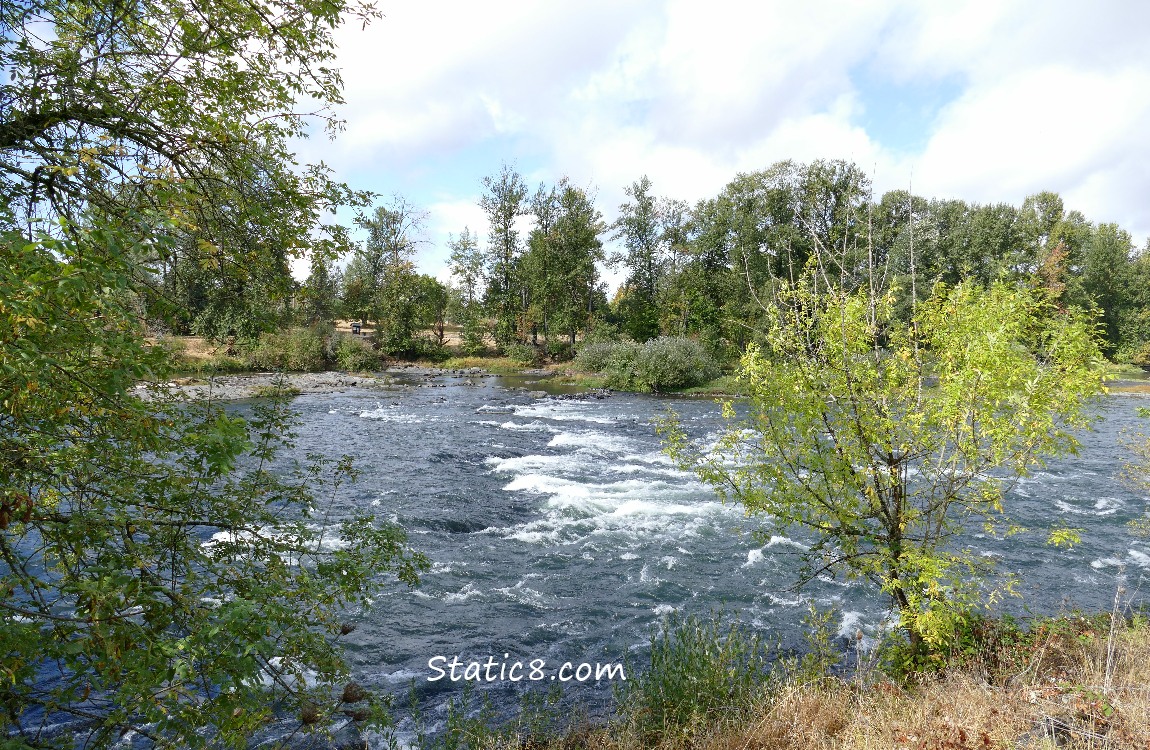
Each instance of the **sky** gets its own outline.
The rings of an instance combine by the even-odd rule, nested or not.
[[[1006,0],[982,1],[862,0],[855,2],[616,0],[548,1],[376,0],[384,16],[364,29],[358,25],[337,30],[345,103],[338,111],[347,126],[337,139],[313,138],[299,145],[302,159],[324,162],[353,187],[378,192],[383,203],[396,193],[427,212],[426,242],[418,260],[422,270],[445,278],[448,237],[467,227],[486,235],[486,220],[477,205],[484,178],[510,163],[532,187],[564,178],[593,192],[607,222],[616,218],[626,186],[647,174],[656,194],[693,202],[716,195],[738,173],[763,169],[780,160],[847,159],[870,173],[876,198],[889,189],[910,189],[922,196],[1019,205],[1027,195],[1050,189],[1093,222],[1117,222],[1143,247],[1150,232],[1150,46],[1146,46],[1150,4],[1141,0]]]

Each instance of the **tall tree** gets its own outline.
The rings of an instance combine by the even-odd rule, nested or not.
[[[629,201],[619,206],[620,215],[611,226],[613,239],[622,240],[624,250],[611,254],[610,265],[627,269],[621,300],[624,329],[637,341],[646,341],[660,334],[657,294],[663,274],[663,223],[657,197],[652,193],[652,183],[646,175],[623,189]]]
[[[320,254],[314,254],[310,260],[310,272],[299,292],[300,303],[298,312],[303,322],[309,325],[333,322],[340,314],[340,294],[343,283],[343,274],[342,270]]]
[[[466,226],[458,238],[449,238],[450,258],[450,270],[456,282],[452,295],[453,318],[462,326],[462,345],[467,353],[476,354],[484,349],[484,330],[481,297],[484,274],[485,257],[479,245],[479,238],[471,233]]]
[[[274,269],[289,255],[344,246],[346,232],[319,222],[334,204],[362,198],[331,181],[325,169],[297,166],[287,146],[308,127],[294,105],[298,97],[325,112],[340,99],[333,30],[346,20],[376,16],[371,5],[354,0],[302,1],[142,0],[110,3],[81,0],[15,0],[0,9],[0,326],[0,706],[0,735],[8,746],[108,747],[132,735],[159,746],[241,745],[277,711],[310,728],[363,695],[343,690],[349,674],[338,649],[349,609],[367,606],[389,570],[410,584],[424,562],[407,549],[401,530],[363,516],[323,517],[321,497],[350,475],[347,461],[327,461],[327,486],[276,461],[276,449],[290,433],[291,416],[277,405],[248,422],[209,403],[176,404],[159,384],[144,401],[131,388],[138,383],[162,383],[170,371],[165,353],[145,341],[133,299],[157,295],[157,272],[194,253],[216,275],[244,280],[249,269]]]
[[[356,311],[362,317],[373,324],[375,341],[385,353],[401,353],[414,351],[416,332],[419,326],[419,285],[415,271],[414,258],[423,237],[426,214],[413,206],[400,196],[396,196],[388,206],[378,206],[371,216],[359,219],[359,223],[368,233],[367,239],[354,255],[346,273],[345,292],[349,289],[358,301]]]
[[[1122,322],[1132,311],[1130,258],[1133,248],[1130,235],[1115,224],[1102,224],[1093,228],[1083,253],[1080,275],[1073,286],[1072,301],[1085,308],[1097,310],[1105,339],[1105,352],[1110,356],[1124,345],[1128,350],[1141,343],[1125,339]]]
[[[552,307],[554,327],[566,334],[569,344],[574,347],[579,333],[588,331],[592,323],[596,301],[602,294],[599,284],[597,264],[604,260],[603,244],[598,237],[607,229],[600,213],[588,193],[564,180],[557,187],[557,213],[550,235],[552,261],[548,270],[551,291],[555,296]]]
[[[494,338],[500,347],[524,338],[521,323],[529,302],[520,267],[523,248],[516,224],[518,217],[526,215],[528,190],[520,175],[509,165],[504,164],[498,177],[484,177],[483,184],[485,191],[480,200],[480,206],[487,215],[489,223],[486,294],[486,303],[494,321]]]

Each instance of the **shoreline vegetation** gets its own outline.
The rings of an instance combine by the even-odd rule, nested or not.
[[[591,390],[610,390],[626,392],[653,392],[639,384],[623,382],[602,369],[595,371],[579,368],[579,358],[564,362],[547,363],[525,362],[506,355],[466,355],[447,346],[439,358],[362,358],[357,361],[327,361],[322,355],[292,362],[289,356],[278,357],[285,366],[264,369],[249,353],[260,344],[244,348],[211,341],[202,337],[167,337],[153,339],[153,345],[169,349],[175,361],[174,376],[167,381],[167,386],[179,388],[187,397],[208,397],[224,401],[274,395],[283,387],[289,395],[338,392],[352,388],[386,387],[395,375],[422,377],[451,376],[459,377],[536,376],[546,378],[547,384]],[[712,377],[696,384],[654,390],[658,395],[709,398],[738,398],[746,395],[734,372],[715,370]],[[1112,393],[1150,394],[1150,373],[1136,365],[1108,363],[1106,367],[1107,390]],[[356,349],[369,347],[367,339],[354,339]],[[289,335],[280,338],[279,346],[292,339]]]
[[[455,706],[441,734],[431,739],[420,732],[413,747],[521,750],[639,750],[643,748],[722,750],[757,748],[776,750],[996,750],[1010,748],[1150,748],[1150,623],[1144,614],[1123,613],[1116,605],[1114,612],[1037,617],[1022,623],[1010,618],[971,617],[963,637],[927,671],[908,672],[900,664],[906,646],[888,642],[870,650],[842,649],[828,627],[829,615],[811,611],[806,647],[801,654],[774,653],[740,624],[721,617],[670,619],[652,639],[651,667],[616,691],[616,710],[607,722],[593,722],[552,696],[550,704],[525,701],[517,719],[495,727],[481,709],[469,710],[468,697]]]

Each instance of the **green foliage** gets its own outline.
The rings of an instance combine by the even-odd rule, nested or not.
[[[721,720],[736,720],[750,710],[763,689],[769,673],[766,650],[758,637],[736,620],[727,622],[718,613],[709,618],[669,616],[651,640],[650,667],[636,679],[627,682],[621,696],[621,713],[645,744],[687,737]]]
[[[591,196],[564,179],[550,189],[540,188],[531,203],[537,226],[529,234],[527,251],[522,260],[521,268],[528,298],[521,333],[525,338],[529,329],[534,344],[540,332],[550,344],[563,335],[573,348],[579,333],[591,325],[594,311],[600,300],[597,263],[603,260],[603,250],[599,236],[604,230],[602,218]]]
[[[632,341],[595,342],[584,344],[575,359],[575,364],[580,370],[606,374],[606,386],[617,389],[661,392],[705,383],[718,375],[718,367],[700,344],[684,337],[659,337],[640,345]]]
[[[71,720],[88,747],[109,747],[131,730],[160,744],[184,747],[239,746],[277,710],[322,719],[338,711],[348,673],[338,646],[350,610],[364,608],[394,576],[410,586],[427,560],[408,549],[402,530],[365,516],[333,517],[328,512],[342,486],[355,475],[349,460],[313,456],[301,467],[278,461],[277,454],[291,440],[295,417],[280,400],[259,404],[248,422],[209,403],[183,404],[168,398],[160,386],[146,402],[128,392],[137,381],[163,381],[169,371],[163,347],[147,347],[116,289],[131,288],[135,248],[122,233],[92,229],[73,240],[27,239],[7,233],[0,248],[0,393],[5,394],[0,415],[0,573],[1,733],[10,738],[34,737],[45,710],[53,721]],[[71,748],[73,736],[45,741]],[[379,700],[372,699],[372,715],[381,719]]]
[[[575,366],[582,371],[593,373],[605,372],[613,352],[619,346],[619,342],[614,341],[586,342],[579,348],[574,361]]]
[[[358,222],[368,233],[368,240],[356,250],[344,274],[343,305],[346,311],[357,319],[372,323],[374,328],[373,341],[384,354],[411,354],[417,351],[416,335],[420,328],[437,321],[442,327],[442,314],[446,304],[446,297],[437,281],[415,273],[413,258],[422,238],[426,215],[397,195],[388,206],[378,206],[370,217],[361,217]]]
[[[810,603],[807,614],[802,619],[805,627],[804,638],[807,648],[800,656],[784,660],[782,664],[783,669],[801,681],[808,682],[824,679],[833,674],[835,669],[843,661],[843,654],[839,647],[832,623],[839,613],[835,608],[820,610]]]
[[[626,266],[628,273],[618,306],[625,331],[636,341],[643,342],[659,335],[659,313],[657,305],[657,293],[664,274],[663,243],[663,220],[657,199],[652,193],[652,182],[644,175],[640,180],[623,189],[630,201],[620,206],[620,216],[611,226],[614,239],[622,240],[625,250],[612,255],[611,264],[615,267]]]
[[[660,337],[646,342],[635,358],[635,368],[638,382],[642,384],[642,389],[660,392],[702,384],[719,375],[719,369],[711,357],[699,343],[684,337]]]
[[[315,372],[324,370],[326,365],[326,348],[323,335],[314,329],[306,328],[292,328],[285,331],[262,334],[252,347],[246,354],[246,358],[253,369],[272,371]]]
[[[134,246],[131,274],[139,283],[125,292],[136,299],[148,320],[159,328],[184,333],[249,336],[282,321],[291,284],[287,261],[309,247],[321,254],[335,253],[347,243],[343,227],[322,225],[322,218],[338,205],[362,203],[365,197],[333,181],[326,167],[294,164],[286,147],[290,140],[305,136],[314,123],[338,130],[329,108],[340,100],[338,74],[330,67],[335,54],[333,31],[347,15],[366,21],[379,15],[369,3],[354,0],[314,3],[280,0],[258,4],[200,0],[142,0],[111,10],[107,3],[65,0],[0,3],[3,117],[0,128],[0,229],[21,229],[32,240],[32,227],[58,235],[81,226],[113,227],[154,241]],[[298,97],[307,98],[313,118],[300,117],[293,106]]]
[[[1057,311],[1037,293],[1001,283],[984,290],[969,284],[939,290],[919,309],[911,327],[892,320],[893,297],[815,289],[813,278],[781,291],[763,346],[751,346],[741,361],[740,379],[751,401],[747,419],[737,419],[732,404],[723,407],[730,427],[712,450],[700,453],[675,425],[666,425],[668,449],[682,465],[692,468],[723,497],[738,500],[749,512],[768,514],[781,528],[800,527],[815,534],[810,576],[825,569],[868,580],[891,596],[914,648],[946,644],[967,612],[990,594],[978,586],[985,562],[962,547],[961,536],[981,521],[989,533],[1014,532],[1003,507],[1005,480],[1040,467],[1045,457],[1074,451],[1078,444],[1070,430],[1085,425],[1084,407],[1101,389],[1101,356],[1091,327],[1072,311]]]
[[[542,363],[542,353],[539,348],[526,344],[512,343],[504,347],[506,356],[517,364],[524,366],[533,366]]]
[[[604,383],[606,387],[624,390],[643,390],[636,369],[636,360],[643,346],[632,341],[621,341],[612,344],[603,367],[601,371],[605,377]]]
[[[346,372],[358,372],[373,371],[379,369],[380,359],[367,340],[361,337],[342,334],[338,334],[333,337],[331,344],[332,357],[337,368]]]
[[[1150,371],[1150,340],[1141,346],[1130,358],[1131,363],[1146,370]]]
[[[480,200],[480,205],[489,220],[488,249],[486,256],[486,275],[485,304],[494,321],[493,335],[498,346],[502,347],[520,339],[520,317],[523,312],[523,280],[520,266],[523,249],[516,223],[518,217],[527,214],[527,188],[518,172],[504,164],[498,177],[488,176],[483,181],[485,191]]]
[[[553,340],[546,343],[546,348],[547,356],[553,361],[561,362],[573,359],[574,355],[574,349],[569,341]]]

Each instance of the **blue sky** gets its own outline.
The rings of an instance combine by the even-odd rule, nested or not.
[[[1017,204],[1034,191],[1053,190],[1094,221],[1119,222],[1142,247],[1150,229],[1150,52],[1142,39],[1150,23],[1150,2],[922,2],[729,2],[585,0],[581,3],[441,0],[377,0],[384,17],[366,29],[348,28],[338,31],[346,101],[340,112],[348,127],[335,142],[320,137],[301,144],[302,158],[325,161],[352,186],[405,197],[428,212],[428,241],[419,262],[426,272],[442,273],[447,236],[466,226],[485,234],[485,220],[476,205],[484,176],[496,173],[504,162],[515,165],[531,185],[567,178],[596,192],[604,217],[614,219],[626,185],[647,173],[659,194],[692,201],[715,195],[738,172],[762,169],[781,159],[845,158],[871,172],[876,193],[911,186],[920,195]]]

